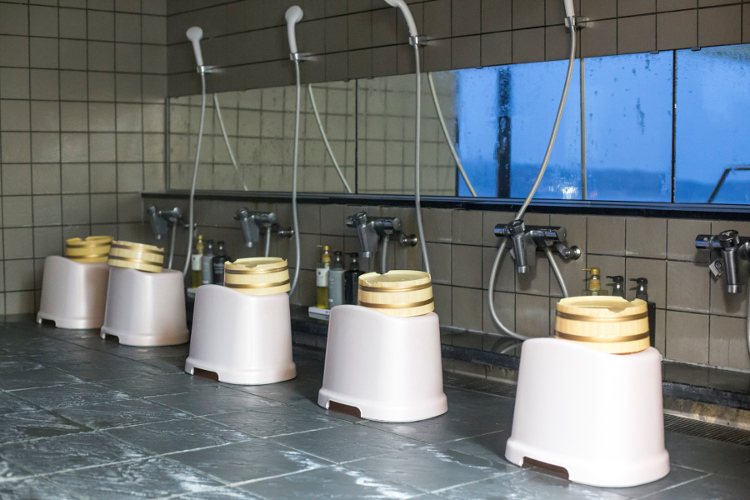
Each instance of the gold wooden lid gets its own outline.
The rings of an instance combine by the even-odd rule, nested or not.
[[[268,295],[288,292],[290,288],[288,265],[286,260],[276,257],[241,258],[233,262],[225,262],[224,286],[246,294],[255,295]]]
[[[371,273],[365,274],[359,277],[358,305],[374,309],[386,314],[399,317],[410,317],[423,315],[433,311],[434,307],[431,279],[429,274],[421,271],[399,270],[394,270],[385,274]]]
[[[79,238],[71,238],[66,240],[66,244],[65,253],[67,258],[76,262],[83,263],[106,263],[113,238],[110,236],[90,236],[83,239]]]
[[[620,297],[604,296],[583,296],[561,299],[557,305],[554,336],[560,339],[578,342],[601,351],[614,354],[627,354],[642,351],[650,346],[650,335],[648,319],[648,304],[639,298],[631,302]]]
[[[134,269],[146,272],[157,273],[161,273],[163,269],[164,249],[154,246],[145,244],[123,241],[114,241],[111,246],[108,261],[110,266]]]

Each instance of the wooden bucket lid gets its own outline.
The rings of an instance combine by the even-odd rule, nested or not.
[[[155,246],[138,243],[123,241],[114,241],[111,246],[108,261],[110,266],[134,269],[141,271],[153,273],[161,273],[163,269],[164,249]]]
[[[241,258],[233,262],[225,262],[224,286],[246,294],[255,295],[268,295],[288,292],[290,288],[288,265],[286,260],[276,257]]]
[[[641,351],[650,346],[650,340],[648,320],[648,304],[639,298],[631,302],[620,297],[602,296],[568,297],[559,301],[556,312],[555,337],[560,339],[576,341],[605,352],[616,354],[627,354]]]
[[[66,257],[76,262],[83,263],[102,263],[107,262],[107,258],[110,250],[110,246],[113,240],[112,236],[89,236],[84,239],[78,238],[71,238],[66,240]]]
[[[371,273],[365,274],[359,277],[358,305],[374,309],[389,315],[400,317],[410,317],[423,315],[433,311],[434,307],[431,278],[429,274],[422,271],[394,270],[385,274]]]

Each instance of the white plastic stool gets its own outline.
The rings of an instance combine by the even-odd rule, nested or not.
[[[661,367],[661,356],[656,349],[650,348],[638,353],[626,355],[608,354],[570,341],[545,338],[523,342],[511,438],[507,441],[505,457],[520,467],[526,458],[566,469],[571,481],[602,487],[630,487],[658,480],[670,472],[669,457],[664,444],[664,430]]]
[[[161,273],[149,273],[132,269],[111,267],[104,324],[101,329],[101,338],[107,335],[116,336],[121,344],[135,346],[162,346],[182,344],[188,342],[189,334],[186,323],[186,312],[182,273],[175,270],[165,270]]]
[[[35,319],[40,323],[44,320],[54,321],[56,327],[70,329],[91,329],[100,328],[104,323],[109,267],[106,263],[79,263],[60,256],[49,256],[45,260],[40,308]]]
[[[205,285],[198,288],[196,295],[190,351],[184,370],[192,375],[196,368],[216,373],[219,381],[233,384],[252,385],[268,384],[289,380],[296,376],[296,367],[292,359],[292,344],[289,302],[287,292],[268,295],[248,295],[219,285]]]
[[[441,348],[438,316],[434,312],[425,315],[405,318],[390,316],[369,308],[343,304],[331,310],[326,351],[323,384],[318,397],[318,404],[326,408],[335,403],[357,408],[362,418],[387,422],[411,422],[435,417],[447,412],[447,400],[443,390]]]

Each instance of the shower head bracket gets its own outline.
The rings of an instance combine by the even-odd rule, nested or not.
[[[224,69],[215,66],[201,65],[196,68],[197,73],[201,74],[218,73],[223,73]]]
[[[294,53],[290,53],[290,60],[302,62],[305,61],[315,60],[315,58],[312,53],[300,52],[296,52]]]

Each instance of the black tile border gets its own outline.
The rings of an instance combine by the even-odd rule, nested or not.
[[[712,205],[702,204],[619,202],[595,201],[575,201],[539,200],[531,203],[528,213],[628,216],[658,218],[750,221],[750,205]],[[327,204],[413,207],[413,196],[401,195],[341,194],[333,193],[300,193],[297,201],[302,204]],[[421,196],[422,207],[466,210],[516,212],[521,207],[521,199]],[[213,201],[292,202],[290,193],[278,192],[205,191],[196,191],[195,199]],[[164,192],[141,192],[141,198],[166,199],[189,199],[189,190],[172,190]]]

